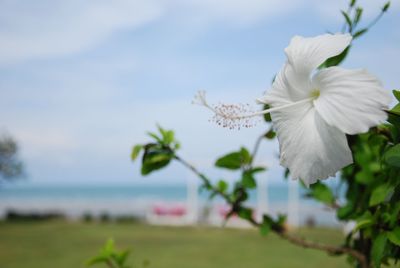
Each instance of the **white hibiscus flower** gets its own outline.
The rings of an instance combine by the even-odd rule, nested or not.
[[[285,50],[287,61],[282,69],[276,77],[271,90],[257,101],[270,105],[271,109],[258,112],[250,112],[247,106],[227,105],[210,106],[206,101],[204,92],[200,92],[196,97],[197,103],[207,107],[215,113],[214,119],[220,124],[230,127],[236,127],[240,125],[250,125],[250,118],[262,114],[271,113],[272,122],[277,134],[280,147],[280,161],[281,165],[288,168],[293,179],[301,179],[307,186],[319,180],[333,176],[342,168],[353,162],[351,152],[346,139],[346,134],[356,134],[365,132],[386,120],[387,116],[383,110],[388,107],[391,100],[390,93],[384,89],[378,79],[364,70],[349,70],[338,67],[331,67],[314,72],[326,59],[340,54],[351,43],[352,37],[348,34],[326,34],[311,38],[295,36]]]

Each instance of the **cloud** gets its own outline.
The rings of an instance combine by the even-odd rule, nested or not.
[[[274,18],[292,11],[296,10],[302,2],[302,0],[249,0],[245,1],[241,0],[237,1],[227,0],[219,0],[217,4],[214,0],[194,0],[190,1],[184,0],[175,0],[175,5],[171,5],[174,9],[182,9],[192,14],[201,14],[204,20],[214,20],[227,22],[236,25],[250,25],[262,20]]]
[[[217,4],[214,0],[172,0],[168,1],[160,0],[120,0],[116,1],[98,0],[88,0],[84,1],[76,0],[40,0],[34,1],[17,0],[13,1],[0,1],[0,65],[22,62],[33,59],[45,59],[75,54],[91,49],[112,37],[115,33],[124,29],[129,30],[136,29],[159,19],[163,23],[172,19],[183,21],[195,32],[198,26],[214,27],[216,23],[220,23],[243,27],[251,26],[261,21],[268,21],[280,17],[293,15],[300,10],[324,18],[342,20],[336,11],[347,6],[347,1],[271,0],[219,0]],[[370,18],[379,11],[384,1],[360,1],[362,6],[365,6],[365,16]],[[392,11],[400,8],[400,0],[392,4]]]
[[[181,13],[190,14],[186,17],[194,17],[204,21],[215,21],[227,23],[238,26],[248,26],[259,22],[273,19],[285,16],[289,19],[291,14],[301,12],[324,19],[330,20],[344,21],[338,11],[346,9],[348,5],[348,0],[331,1],[307,0],[219,0],[217,4],[214,0],[176,0],[168,1],[166,5],[164,1],[160,0],[160,5],[164,5],[164,9],[171,13]],[[357,5],[362,6],[364,10],[364,18],[371,19],[377,15],[387,0],[374,1],[368,0],[358,0]],[[390,10],[392,12],[400,9],[400,1],[392,1]]]
[[[69,55],[88,50],[105,41],[115,33],[123,29],[131,30],[145,25],[161,18],[170,19],[181,19],[190,24],[210,25],[216,22],[222,22],[238,26],[248,26],[263,20],[274,18],[294,10],[301,4],[303,0],[254,0],[240,1],[220,0],[217,5],[213,0],[173,0],[169,1],[157,0],[140,1],[136,0],[121,0],[117,1],[95,0],[81,1],[77,0],[61,1],[41,0],[35,1],[17,0],[15,1],[0,1],[0,64],[18,63],[33,59],[44,59]]]
[[[138,27],[155,19],[161,14],[160,6],[155,4],[151,1],[132,1],[128,0],[118,1],[92,0],[82,1],[78,0],[58,1],[47,0],[31,1],[20,1],[0,1],[0,62],[5,63],[15,62],[38,58],[45,58],[76,53],[91,47],[108,37],[116,31],[127,28]]]

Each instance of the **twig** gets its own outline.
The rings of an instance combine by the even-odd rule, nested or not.
[[[369,29],[375,25],[381,18],[385,12],[386,11],[381,11],[377,17],[365,28],[368,29]]]
[[[277,229],[273,229],[273,231],[282,238],[294,244],[305,248],[309,248],[323,251],[327,252],[331,254],[346,254],[350,255],[359,261],[362,268],[368,268],[368,264],[365,256],[360,252],[356,250],[350,248],[344,247],[338,247],[330,245],[323,244],[312,241],[307,240],[298,236],[294,236],[282,229]],[[175,154],[174,158],[179,162],[196,174],[203,182],[208,188],[222,196],[230,205],[236,206],[241,205],[236,202],[231,200],[227,194],[222,192],[213,186],[208,178],[193,166]],[[247,219],[252,225],[256,227],[260,227],[262,225],[253,218]],[[257,149],[261,140],[262,136],[257,139],[255,150],[255,154],[257,151]]]
[[[352,256],[358,260],[362,268],[368,268],[366,257],[360,252],[356,250],[346,247],[338,247],[330,245],[323,244],[312,241],[296,236],[290,234],[284,230],[279,230],[271,229],[278,235],[282,238],[294,244],[302,247],[325,251],[331,254],[348,254]],[[252,225],[259,228],[261,224],[256,221],[256,220],[252,218],[248,220]]]
[[[253,151],[251,159],[250,165],[252,164],[254,160],[260,146],[262,140],[264,139],[265,135],[264,133],[263,135],[259,136],[256,141]]]
[[[189,169],[199,177],[203,182],[205,186],[206,187],[214,192],[218,193],[220,195],[229,203],[231,203],[231,201],[228,195],[218,189],[212,185],[210,181],[204,174],[199,171],[192,165],[177,155],[174,156],[175,160],[176,160]]]
[[[317,243],[313,241],[306,240],[306,239],[290,235],[290,234],[286,232],[278,233],[278,235],[282,238],[287,240],[292,243],[305,248],[310,248],[325,251],[332,254],[346,254],[350,255],[359,261],[360,264],[362,268],[368,268],[368,266],[366,258],[362,253],[356,250],[350,248],[344,247],[337,247],[329,245]]]

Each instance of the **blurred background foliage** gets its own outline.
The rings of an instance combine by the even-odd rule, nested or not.
[[[24,173],[24,167],[22,162],[19,158],[19,150],[17,142],[9,135],[4,134],[0,136],[0,180],[11,180],[22,177]]]

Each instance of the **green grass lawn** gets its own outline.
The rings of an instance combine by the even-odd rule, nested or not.
[[[263,237],[255,230],[244,230],[196,227],[178,228],[158,227],[134,224],[111,224],[52,222],[42,223],[6,223],[0,224],[0,268],[75,268],[84,267],[85,260],[96,254],[107,238],[111,237],[115,239],[117,248],[128,248],[133,249],[131,259],[133,263],[139,264],[146,259],[150,260],[150,268],[210,268],[219,267],[223,268],[310,267],[347,267],[345,257],[331,257],[324,253],[310,249],[303,249],[292,245],[274,235]],[[342,235],[339,230],[321,229],[302,230],[302,234],[315,240],[332,244],[339,243]]]

